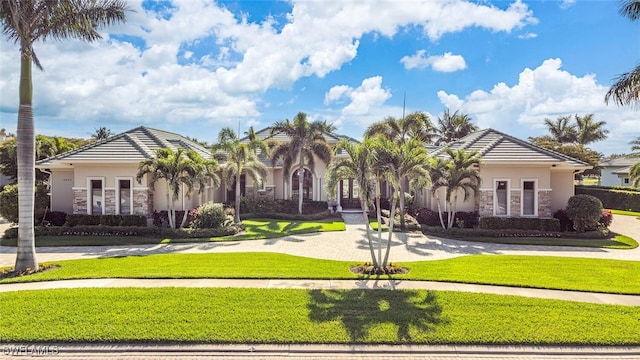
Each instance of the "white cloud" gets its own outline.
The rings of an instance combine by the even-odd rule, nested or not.
[[[576,3],[576,0],[563,0],[560,5],[561,10],[562,9],[566,9],[572,6]]]
[[[531,32],[523,34],[522,34],[518,36],[518,38],[523,39],[532,39],[537,37],[538,35],[536,33],[532,33]]]
[[[364,79],[359,87],[354,88],[344,85],[334,86],[325,94],[325,104],[328,105],[333,102],[337,102],[348,99],[349,103],[342,110],[342,115],[364,115],[368,113],[372,107],[380,106],[391,97],[391,93],[387,90],[382,88],[382,76],[376,76],[370,78]]]
[[[562,63],[560,59],[548,59],[535,69],[526,68],[519,75],[518,83],[510,86],[502,82],[495,85],[490,91],[476,90],[464,97],[442,91],[437,92],[442,104],[451,109],[459,109],[475,118],[481,128],[497,128],[524,139],[530,136],[537,136],[545,133],[544,118],[554,119],[561,115],[593,113],[597,119],[607,121],[607,127],[611,132],[608,140],[594,145],[598,151],[608,153],[619,147],[620,142],[627,143],[638,135],[638,131],[634,132],[629,129],[640,129],[640,122],[634,109],[622,109],[604,105],[604,95],[608,89],[596,81],[595,75],[589,74],[579,77],[561,69]]]
[[[433,70],[443,72],[452,72],[466,69],[467,65],[463,56],[459,55],[455,55],[450,52],[441,55],[425,56],[426,50],[420,50],[411,56],[404,56],[400,61],[405,67],[407,69],[417,68],[422,69],[430,66]]]

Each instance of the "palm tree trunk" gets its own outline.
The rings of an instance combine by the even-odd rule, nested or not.
[[[446,228],[442,214],[442,211],[439,196],[437,193],[438,190],[437,189],[434,193],[437,205],[437,206],[439,217],[440,222],[443,229],[447,229]]]
[[[18,185],[19,211],[17,254],[14,272],[24,272],[28,269],[38,270],[38,264],[36,260],[34,225],[34,208],[35,166],[35,143],[34,120],[32,104],[32,85],[31,62],[30,57],[23,55],[21,59],[21,75],[19,89],[20,103],[18,115],[17,134],[17,159],[18,171],[17,175]]]
[[[400,226],[401,230],[405,230],[405,197],[404,195],[406,190],[405,187],[405,179],[402,179],[400,185],[400,191],[401,191],[399,200],[400,212]]]
[[[300,156],[300,166],[298,172],[299,181],[298,192],[298,208],[299,214],[302,214],[303,196],[303,189],[304,173],[303,154],[301,151]]]
[[[382,220],[380,202],[380,180],[376,178],[376,211],[378,226],[377,233],[378,231],[378,259],[382,259],[381,246],[382,248]],[[377,267],[377,264],[374,265]]]
[[[366,199],[360,199],[361,208],[365,224],[366,235],[370,251],[371,258],[374,265],[374,267],[376,267],[378,262],[377,261],[375,254],[371,237],[371,232],[370,225],[368,219],[368,215],[366,209]]]
[[[382,267],[384,268],[387,264],[390,252],[393,235],[393,230],[395,221],[394,219],[395,215],[396,203],[395,195],[391,201],[390,217],[389,224],[389,234],[387,243],[387,247],[384,259],[382,263]]]
[[[240,216],[240,207],[241,193],[240,195],[241,189],[240,182],[241,178],[241,174],[239,172],[236,174],[235,185],[235,212],[234,221],[237,225],[241,223]]]

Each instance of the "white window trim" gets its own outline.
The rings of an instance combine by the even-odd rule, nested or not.
[[[538,178],[522,178],[520,185],[520,215],[524,217],[538,217],[538,201],[539,195],[538,182]],[[524,215],[524,182],[534,182],[534,210],[532,215]]]
[[[120,215],[120,180],[129,180],[130,182],[130,187],[129,191],[130,193],[130,202],[129,207],[131,210],[131,214],[135,213],[134,212],[133,205],[133,177],[115,177],[115,181],[116,187],[115,191],[116,197],[116,215]]]
[[[105,215],[106,207],[105,191],[106,185],[106,177],[87,177],[87,185],[86,189],[87,193],[87,214],[92,215],[100,215],[92,213],[93,202],[91,182],[93,180],[100,180],[102,183],[102,195],[101,193],[103,203],[102,206],[102,211],[101,215]]]
[[[493,211],[493,215],[501,217],[507,217],[511,216],[511,178],[493,178],[493,204],[494,202]],[[506,196],[506,214],[497,214],[498,205],[497,188],[496,183],[500,181],[504,181],[507,183]]]

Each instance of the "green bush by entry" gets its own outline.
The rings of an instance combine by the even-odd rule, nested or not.
[[[155,227],[125,226],[109,226],[99,225],[95,226],[89,225],[79,225],[72,227],[65,226],[61,227],[47,227],[35,226],[35,237],[46,236],[95,236],[98,243],[101,237],[119,236],[150,237],[185,238],[206,238],[226,236],[236,234],[238,230],[235,226],[227,227],[221,227],[213,229],[193,229],[187,228],[175,229]],[[14,239],[18,237],[18,228],[14,227],[6,230],[4,234],[4,239]]]
[[[598,222],[602,216],[603,210],[602,202],[597,198],[591,195],[579,194],[580,195],[575,195],[569,198],[566,209],[568,217],[572,220],[574,227],[577,232],[583,232],[587,230],[597,228]]]
[[[2,191],[0,191],[0,216],[12,223],[18,223],[18,184],[5,185]],[[45,185],[37,185],[35,189],[34,216],[35,224],[40,224],[44,218],[45,212],[48,208],[50,203],[48,192]]]
[[[623,210],[640,212],[640,189],[617,187],[584,186],[583,186],[575,186],[575,194],[585,194],[594,196],[601,200],[604,208],[611,209]]]
[[[561,231],[560,221],[555,218],[540,218],[496,217],[480,217],[480,229],[491,230],[502,230],[506,229],[521,230],[535,230],[545,232],[557,232]]]
[[[193,229],[211,229],[229,226],[233,223],[233,217],[226,215],[223,204],[219,203],[208,202],[196,208],[195,214],[190,226]]]

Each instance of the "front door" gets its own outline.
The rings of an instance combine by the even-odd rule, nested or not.
[[[360,209],[359,188],[357,183],[352,179],[341,181],[340,204],[343,209]]]

